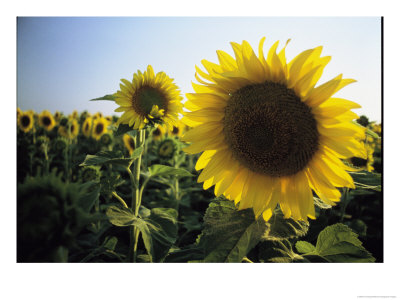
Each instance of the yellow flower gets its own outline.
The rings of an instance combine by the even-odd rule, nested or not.
[[[20,108],[18,106],[17,109],[17,119],[18,117],[22,112]]]
[[[34,122],[33,114],[29,111],[25,111],[27,112],[20,112],[19,116],[18,117],[18,125],[21,130],[26,133],[30,131],[33,128]]]
[[[96,139],[97,140],[99,140],[103,134],[107,132],[107,127],[109,124],[109,123],[105,118],[101,117],[96,119],[95,119],[93,123],[92,137]]]
[[[62,114],[58,111],[57,110],[54,114],[54,118],[56,122],[57,121],[58,122],[61,118]]]
[[[129,155],[133,155],[132,154],[135,149],[135,144],[134,140],[130,135],[126,134],[124,134],[123,137],[123,141],[125,146],[129,152]]]
[[[65,126],[59,126],[58,131],[59,134],[63,137],[72,139],[76,137],[79,133],[79,125],[76,119],[69,119],[69,124],[68,124]],[[68,128],[69,125],[69,130]]]
[[[307,221],[307,217],[315,219],[315,213],[312,190],[326,203],[333,205],[340,200],[341,194],[337,187],[354,188],[353,180],[346,170],[350,169],[340,160],[354,156],[366,157],[365,147],[357,139],[365,139],[365,128],[351,122],[357,115],[349,110],[361,106],[351,101],[332,97],[338,90],[355,81],[351,79],[343,79],[342,74],[325,83],[315,87],[325,67],[330,60],[330,56],[320,57],[322,47],[306,50],[287,63],[285,55],[285,47],[277,54],[278,41],[270,49],[266,58],[263,52],[264,37],[260,42],[258,57],[246,40],[241,44],[231,43],[235,54],[235,59],[223,51],[217,51],[219,64],[202,61],[207,73],[196,66],[196,78],[201,84],[192,84],[196,93],[187,94],[188,101],[184,105],[190,112],[184,112],[183,122],[194,128],[185,133],[183,140],[193,143],[184,150],[192,154],[204,151],[197,161],[196,170],[203,170],[198,179],[206,190],[215,184],[215,194],[224,196],[239,205],[239,209],[253,208],[256,217],[262,214],[265,220],[269,219],[278,203],[286,218]]]
[[[106,116],[105,118],[111,125],[112,121],[112,116]]]
[[[95,120],[103,117],[102,113],[101,112],[97,112],[97,113],[93,115],[93,120]]]
[[[350,158],[349,162],[354,166],[360,169],[361,170],[365,170],[369,172],[372,172],[374,169],[373,165],[374,163],[374,159],[373,155],[374,151],[374,148],[372,144],[366,144],[365,148],[366,148],[367,153],[367,157],[365,159],[357,157],[354,157]]]
[[[44,110],[39,116],[39,120],[38,121],[40,126],[42,126],[45,130],[50,131],[53,129],[56,124],[55,120],[54,120],[53,116],[48,110]]]
[[[92,124],[93,121],[91,117],[87,117],[83,123],[82,128],[82,132],[86,137],[90,137],[91,134]]]
[[[182,112],[181,96],[177,86],[173,83],[173,79],[167,76],[164,72],[160,72],[155,75],[152,67],[149,65],[144,73],[138,70],[138,73],[134,74],[132,82],[125,79],[121,79],[120,90],[116,94],[115,102],[121,106],[114,111],[119,112],[124,112],[116,124],[127,124],[135,129],[142,129],[147,123],[157,121],[162,121],[170,128],[175,125],[178,118],[178,114]]]
[[[169,135],[175,137],[181,137],[185,130],[186,125],[181,122],[177,122],[179,123],[175,126],[173,126],[172,130],[169,131]]]
[[[151,133],[152,139],[157,141],[162,139],[165,134],[165,128],[161,124],[157,124],[153,131]]]
[[[78,111],[76,110],[74,110],[69,116],[70,119],[77,119],[79,115]]]

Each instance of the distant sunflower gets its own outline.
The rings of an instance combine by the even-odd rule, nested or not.
[[[185,124],[181,123],[183,122],[177,122],[179,123],[175,126],[173,126],[172,130],[169,131],[169,135],[175,137],[181,137],[184,132],[185,128]]]
[[[50,131],[53,129],[56,124],[55,120],[54,120],[53,116],[48,110],[44,110],[39,116],[39,117],[38,121],[40,126],[42,126],[45,130]]]
[[[70,116],[69,114],[69,118],[73,119],[77,119],[79,115],[78,111],[76,110],[74,110]]]
[[[63,137],[72,139],[76,137],[79,133],[79,125],[76,119],[70,119],[69,121],[70,125],[66,124],[65,126],[61,125],[58,129],[58,133]],[[69,130],[68,127],[68,126],[70,126]]]
[[[124,134],[123,137],[123,141],[126,148],[129,152],[129,155],[133,155],[132,154],[135,149],[135,144],[134,140],[130,135],[126,134]]]
[[[223,51],[217,51],[219,65],[203,60],[206,73],[196,66],[196,78],[203,85],[193,84],[196,93],[187,94],[188,101],[184,105],[190,112],[184,112],[183,121],[193,128],[184,135],[183,140],[193,143],[184,150],[189,153],[198,153],[204,151],[197,161],[196,170],[203,170],[198,179],[206,189],[215,185],[215,195],[223,195],[239,204],[239,209],[253,208],[256,216],[262,215],[265,220],[269,220],[278,202],[286,218],[305,221],[309,218],[315,218],[315,211],[312,190],[325,202],[332,205],[340,200],[341,194],[337,187],[355,187],[352,178],[345,170],[350,170],[340,159],[354,157],[366,157],[365,147],[357,140],[365,138],[365,128],[351,122],[357,115],[349,110],[360,106],[353,102],[338,98],[331,98],[334,93],[356,80],[343,79],[341,75],[315,88],[315,86],[331,57],[320,57],[322,46],[299,53],[291,62],[286,63],[285,50],[286,46],[277,54],[278,41],[270,49],[265,59],[263,51],[264,38],[260,41],[258,58],[246,40],[241,44],[231,43],[235,54],[235,59]]]
[[[100,112],[98,112],[93,115],[93,120],[94,120],[98,119],[103,118],[103,114]]]
[[[175,140],[170,138],[165,138],[159,145],[157,151],[158,156],[162,159],[171,159],[177,151],[177,145]]]
[[[114,111],[119,112],[124,112],[116,124],[127,124],[135,129],[142,129],[147,123],[157,121],[164,122],[170,130],[175,125],[178,118],[178,114],[182,112],[181,96],[177,86],[173,83],[173,79],[167,76],[164,72],[160,72],[155,75],[152,67],[149,65],[144,73],[138,70],[138,73],[134,74],[132,82],[122,78],[123,84],[119,84],[121,89],[117,92],[115,102],[121,106]]]
[[[352,165],[358,168],[360,168],[360,170],[365,170],[369,172],[372,172],[374,169],[373,165],[374,163],[374,156],[373,158],[374,149],[373,145],[369,144],[368,143],[365,147],[367,152],[367,157],[365,158],[353,157],[349,160]]]
[[[94,120],[93,125],[92,133],[92,137],[96,139],[97,140],[99,140],[103,134],[107,132],[107,127],[109,124],[109,123],[106,119],[101,117]]]
[[[59,111],[56,111],[54,114],[54,118],[57,123],[60,119],[61,119],[62,115]]]
[[[111,124],[113,120],[112,116],[106,116],[105,119]]]
[[[152,139],[154,140],[158,140],[162,139],[165,134],[165,127],[160,124],[159,123],[151,133]]]
[[[82,128],[82,132],[84,136],[89,137],[90,137],[91,134],[92,124],[93,121],[91,117],[87,117],[83,123]]]
[[[29,111],[25,111],[27,112],[21,112],[18,117],[18,125],[21,130],[26,133],[33,129],[34,121],[33,114]]]

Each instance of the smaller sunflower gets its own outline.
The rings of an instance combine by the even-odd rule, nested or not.
[[[135,129],[143,129],[149,123],[153,124],[163,122],[170,130],[177,122],[179,113],[182,112],[181,96],[177,86],[173,83],[173,79],[168,76],[164,72],[154,73],[153,68],[149,65],[143,73],[139,71],[133,75],[133,80],[129,81],[125,79],[121,79],[120,89],[115,95],[116,97],[115,102],[121,106],[114,111],[119,112],[124,112],[116,124],[127,124]]]
[[[164,139],[159,145],[157,151],[158,156],[162,159],[169,159],[173,158],[173,157],[177,151],[178,148],[175,140],[170,138],[166,138],[168,139]]]
[[[54,114],[54,118],[56,122],[59,122],[62,116],[62,114],[58,111],[57,110]]]
[[[53,116],[48,110],[44,110],[39,116],[39,125],[45,129],[47,131],[51,131],[54,127],[56,124],[55,120],[54,120]]]
[[[367,155],[366,159],[357,157],[354,157],[350,158],[350,163],[361,170],[365,170],[369,172],[372,172],[374,169],[373,165],[374,163],[374,156],[373,158],[374,149],[373,145],[372,145],[368,143],[366,144],[365,145],[365,150],[366,148]]]
[[[65,126],[60,126],[58,130],[58,133],[63,137],[72,139],[76,137],[79,133],[79,125],[76,119],[69,120],[70,125],[66,124]],[[68,126],[70,126],[69,130],[68,131]]]
[[[109,124],[109,122],[104,118],[103,117],[95,119],[93,123],[92,136],[94,139],[99,140],[103,134],[107,132],[107,127]]]
[[[112,116],[106,116],[105,119],[111,124],[113,120]]]
[[[21,130],[26,133],[33,129],[34,121],[33,115],[34,116],[30,111],[25,111],[27,112],[21,112],[18,117],[18,125]]]
[[[82,128],[82,132],[84,136],[89,137],[90,137],[92,128],[93,121],[91,117],[87,117],[83,123]]]
[[[76,110],[75,109],[72,113],[72,114],[69,115],[69,118],[73,119],[77,119],[79,115],[78,111]]]
[[[173,137],[177,137],[179,138],[183,135],[186,126],[182,122],[178,122],[177,126],[173,126],[173,129],[169,131],[169,135]]]
[[[103,116],[101,112],[98,112],[93,115],[93,120],[99,119],[103,117]]]
[[[151,132],[151,136],[153,140],[157,141],[162,139],[165,134],[165,127],[159,124],[157,125],[156,125],[155,129]]]
[[[133,138],[129,135],[128,134],[124,134],[123,137],[123,141],[126,148],[129,152],[130,157],[135,149],[135,142]]]

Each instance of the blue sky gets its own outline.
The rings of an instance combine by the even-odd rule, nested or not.
[[[114,102],[102,101],[91,102],[89,99],[116,92],[121,78],[131,79],[133,74],[139,69],[144,70],[150,63],[156,72],[165,71],[181,89],[183,93],[192,92],[191,81],[195,81],[194,74],[196,65],[201,65],[201,59],[217,62],[216,50],[223,50],[233,55],[229,42],[247,40],[256,50],[261,37],[266,36],[265,52],[276,40],[280,40],[282,47],[287,39],[291,39],[286,51],[289,60],[302,51],[320,45],[324,46],[323,55],[332,55],[332,59],[326,68],[320,82],[322,83],[341,73],[347,78],[353,78],[359,81],[338,92],[337,96],[352,100],[361,104],[363,108],[355,111],[366,115],[372,120],[381,121],[381,39],[380,18],[376,17],[151,17],[118,18],[114,17],[64,18],[45,17],[47,18],[18,18],[17,25],[17,105],[23,110],[33,109],[38,112],[47,109],[53,112],[58,110],[68,114],[74,109],[94,112],[99,111],[110,115],[117,106]]]

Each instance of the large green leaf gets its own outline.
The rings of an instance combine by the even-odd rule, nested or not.
[[[282,240],[297,237],[303,236],[307,233],[309,226],[306,222],[300,221],[295,221],[291,218],[285,219],[283,214],[280,209],[276,209],[273,215],[267,223],[267,229],[264,234],[262,238],[265,240]]]
[[[179,169],[172,167],[164,165],[155,164],[148,168],[151,177],[158,176],[162,176],[175,175],[179,177],[195,176],[190,173],[190,172],[186,170],[181,168]]]
[[[115,98],[115,94],[107,94],[107,95],[100,97],[89,100],[92,101],[97,101],[104,100],[115,101],[116,97]]]
[[[295,246],[298,252],[302,254],[310,253],[314,251],[315,251],[315,246],[308,242],[304,241],[297,241]]]
[[[319,234],[315,250],[304,255],[305,258],[312,260],[312,256],[318,256],[329,262],[374,262],[375,258],[362,246],[362,242],[358,239],[358,235],[352,231],[349,227],[340,223],[338,223],[327,227]]]
[[[129,158],[124,158],[123,155],[117,152],[113,151],[101,151],[99,152],[95,155],[87,155],[83,163],[80,164],[80,166],[84,166],[101,165],[108,163],[114,164],[121,165],[126,167],[131,165],[134,160],[138,158],[141,154],[143,150],[143,148],[142,147],[138,147],[133,153],[131,157]]]
[[[155,208],[152,209],[149,217],[142,219],[138,227],[142,234],[142,236],[146,249],[151,261],[156,262],[160,261],[168,254],[169,250],[176,240],[178,232],[178,227],[177,218],[178,214],[177,211],[171,208]]]
[[[308,262],[304,258],[293,251],[291,243],[286,239],[276,240],[264,241],[260,243],[259,248],[259,260],[262,262],[289,263],[292,262]]]
[[[82,195],[79,200],[79,204],[82,209],[86,212],[88,212],[91,210],[95,203],[98,199],[100,195],[100,184],[96,182],[91,181],[86,183],[82,184],[83,189],[84,187],[84,193],[83,191]]]
[[[134,214],[131,209],[123,207],[111,206],[107,209],[106,214],[112,224],[116,226],[122,227],[126,226],[139,225],[140,221]]]
[[[252,209],[241,210],[237,210],[233,202],[231,201],[218,198],[211,202],[204,216],[204,228],[198,244],[204,247],[205,255],[204,262],[240,262],[255,245],[259,242],[262,235],[266,228],[265,222],[262,218],[256,219]]]

